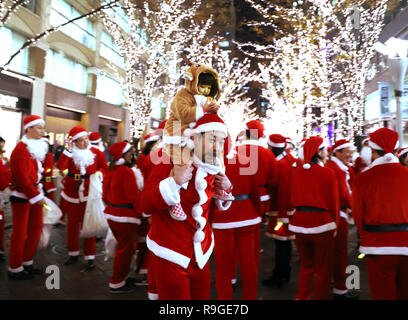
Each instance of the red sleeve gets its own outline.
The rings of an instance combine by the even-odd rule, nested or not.
[[[340,208],[340,204],[339,189],[337,179],[335,173],[330,170],[329,169],[330,176],[329,183],[328,183],[330,195],[330,202],[331,206],[328,206],[331,208],[330,212],[336,224],[338,227],[340,216],[339,212]]]
[[[133,207],[136,212],[138,217],[142,215],[143,211],[142,212],[141,197],[141,193],[138,188],[135,175],[132,169],[128,169],[130,170],[122,171],[126,174],[124,175],[123,176],[123,180],[124,184],[126,187],[124,188],[125,192],[125,196],[128,202],[132,203]]]
[[[65,149],[61,154],[56,164],[56,167],[61,171],[63,171],[67,169],[69,164],[70,159],[72,158],[72,154]]]
[[[270,168],[268,180],[268,186],[272,187],[278,185],[278,179],[279,171],[278,164],[274,155],[270,150],[270,157],[269,162]]]
[[[1,159],[0,162],[0,191],[2,191],[9,185],[11,178],[11,172],[7,165],[2,163]]]
[[[102,199],[105,203],[106,205],[109,201],[108,196],[109,192],[112,175],[112,170],[106,170],[103,176],[102,191]]]
[[[106,156],[102,151],[99,151],[98,154],[98,170],[102,171],[103,172],[108,168]]]
[[[352,209],[353,207],[352,216],[353,218],[356,226],[359,232],[359,234],[361,234],[362,228],[363,223],[362,223],[364,211],[364,205],[363,198],[361,193],[360,188],[357,183],[355,183],[352,190]]]

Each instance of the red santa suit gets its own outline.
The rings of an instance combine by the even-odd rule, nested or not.
[[[302,167],[297,166],[292,173],[291,192],[291,201],[296,210],[290,221],[289,230],[295,232],[296,236],[295,242],[299,254],[301,265],[296,299],[311,299],[312,295],[314,274],[316,274],[315,293],[314,299],[329,299],[333,268],[334,238],[334,232],[339,220],[339,206],[337,178],[331,169],[324,167],[322,163],[310,163],[311,158],[323,147],[323,139],[319,137],[311,137],[305,142],[303,149],[304,163]]]
[[[398,134],[394,131],[387,128],[381,128],[370,134],[370,146],[376,150],[382,150],[387,154],[375,160],[367,171],[361,173],[356,177],[353,189],[352,197],[353,217],[361,238],[359,251],[366,254],[366,263],[371,296],[372,299],[388,300],[399,299],[408,300],[408,199],[407,195],[408,185],[408,168],[399,164],[399,160],[392,153],[398,146]]]
[[[348,263],[348,224],[353,223],[351,219],[351,188],[355,174],[352,168],[344,164],[334,155],[336,151],[346,148],[353,148],[353,145],[349,141],[342,139],[333,144],[333,155],[330,161],[326,162],[326,167],[332,169],[336,176],[337,180],[340,203],[340,218],[339,223],[337,226],[337,233],[335,237],[335,243],[334,276],[333,294],[343,295],[347,293],[346,280],[346,270]]]
[[[251,120],[246,125],[246,129],[250,131],[251,135],[254,139],[250,140],[245,140],[235,149],[239,155],[243,155],[249,158],[250,165],[244,174],[255,174],[255,177],[258,188],[257,193],[254,197],[254,202],[257,212],[262,219],[269,209],[270,195],[269,193],[272,188],[277,185],[278,173],[278,169],[276,160],[274,154],[269,150],[260,145],[259,139],[263,136],[264,127],[258,120]],[[259,264],[260,253],[260,224],[257,226],[258,230],[255,241],[256,249],[258,253],[257,258]]]
[[[101,171],[107,169],[106,156],[98,149],[91,147],[86,150],[78,150],[75,146],[72,153],[65,149],[57,162],[56,167],[61,171],[68,169],[68,174],[62,179],[61,200],[61,205],[65,210],[68,218],[67,225],[67,238],[68,254],[71,256],[79,256],[79,234],[85,211],[88,197],[89,183],[89,177],[97,171]],[[84,239],[84,255],[86,260],[93,260],[95,256],[95,237]],[[69,135],[75,140],[82,136],[88,134],[84,128],[78,126],[71,129]],[[87,151],[91,157],[86,159],[81,156],[82,152]]]
[[[226,173],[234,187],[232,193],[235,198],[229,209],[225,211],[215,210],[212,219],[212,227],[214,231],[215,245],[216,285],[219,300],[232,300],[232,279],[231,275],[235,275],[236,266],[239,260],[243,289],[243,294],[242,299],[247,300],[252,300],[257,299],[258,275],[258,262],[256,258],[258,253],[255,250],[255,239],[261,219],[251,199],[258,194],[255,175],[249,175],[243,174],[243,170],[247,169],[250,165],[249,159],[241,155],[236,154],[225,161],[226,169]]]
[[[8,187],[11,179],[11,174],[10,170],[3,159],[0,159],[0,254],[4,254],[5,249],[4,236],[5,215],[4,214],[4,203],[2,191]]]
[[[54,192],[56,191],[56,187],[54,182],[52,178],[53,178],[54,161],[54,157],[52,153],[48,152],[42,164],[44,170],[43,173],[43,177],[41,180],[41,182],[43,186],[44,192],[47,197],[53,201],[54,201]]]
[[[125,280],[129,273],[132,257],[135,251],[135,245],[137,238],[137,228],[141,222],[140,218],[142,214],[141,207],[141,191],[143,187],[143,177],[141,172],[136,168],[132,169],[124,165],[124,160],[121,156],[131,148],[130,144],[126,142],[117,142],[108,149],[115,163],[105,175],[103,183],[103,199],[107,206],[105,212],[108,222],[114,236],[117,241],[113,270],[113,274],[109,282],[110,288],[115,289],[122,287],[126,284]]]
[[[12,191],[10,199],[12,210],[12,219],[13,229],[10,240],[9,249],[9,265],[8,269],[10,273],[19,273],[24,271],[24,267],[32,266],[37,245],[41,235],[43,220],[43,207],[36,203],[44,198],[40,181],[42,177],[43,169],[41,163],[44,159],[48,150],[48,146],[46,142],[41,139],[28,139],[25,135],[21,140],[16,146],[12,153],[10,158],[11,180]],[[24,129],[40,124],[44,124],[44,122],[39,116],[27,116],[24,120]]]
[[[215,175],[220,171],[220,167],[202,163],[196,158],[193,167],[192,178],[188,184],[187,189],[182,188],[176,184],[174,179],[169,175],[174,166],[163,150],[163,155],[167,157],[162,163],[154,166],[145,185],[142,195],[143,212],[151,213],[152,224],[147,239],[147,246],[152,253],[151,257],[159,298],[166,300],[210,299],[210,273],[208,261],[214,248],[214,239],[212,229],[209,220],[210,207],[214,193],[214,185]],[[226,133],[226,126],[216,114],[206,114],[196,123],[196,129],[201,132],[217,130]],[[183,221],[175,221],[168,213],[169,207],[181,202],[184,211],[187,215],[187,219]],[[200,123],[208,124],[202,127]]]

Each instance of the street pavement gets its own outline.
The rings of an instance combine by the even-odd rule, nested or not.
[[[32,280],[24,281],[9,280],[7,276],[7,260],[0,263],[0,300],[14,299],[37,300],[114,300],[118,299],[141,300],[147,300],[147,286],[138,286],[134,292],[125,294],[113,294],[109,292],[108,282],[112,272],[113,262],[112,257],[105,262],[104,245],[104,239],[97,242],[97,252],[95,260],[95,269],[91,271],[85,271],[86,264],[81,253],[79,261],[74,266],[64,266],[63,264],[67,258],[66,239],[66,226],[53,228],[48,247],[38,251],[34,260],[34,265],[45,269],[51,265],[58,266],[60,275],[60,289],[47,289],[46,282],[51,273],[37,276]],[[281,288],[271,288],[263,285],[262,280],[268,278],[274,266],[274,240],[265,236],[266,225],[262,225],[261,232],[261,244],[262,252],[260,257],[258,294],[260,300],[293,300],[296,294],[300,263],[296,247],[293,241],[292,267],[291,280]],[[370,296],[364,259],[358,259],[356,228],[350,225],[349,232],[349,265],[354,265],[358,267],[359,273],[360,290],[356,290],[360,293],[360,300],[368,300]],[[7,250],[12,229],[9,204],[6,209],[6,250]],[[216,300],[215,277],[215,265],[213,255],[210,261],[212,280],[211,299]],[[242,295],[242,288],[238,273],[238,281],[234,291],[234,300],[240,300]]]

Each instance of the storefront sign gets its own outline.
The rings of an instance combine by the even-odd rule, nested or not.
[[[392,83],[388,82],[379,82],[378,84],[378,88],[380,95],[380,118],[392,116],[391,115],[391,110],[392,90]]]
[[[0,106],[5,107],[11,108],[15,109],[17,105],[17,103],[19,99],[16,97],[0,94]]]

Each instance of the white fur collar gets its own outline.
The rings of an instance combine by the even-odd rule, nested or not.
[[[255,140],[251,139],[253,140],[246,140],[242,141],[241,145],[252,145],[261,146],[261,142],[259,140]]]
[[[370,168],[373,168],[374,166],[386,164],[399,163],[399,159],[394,155],[392,153],[388,153],[383,156],[379,158],[378,158],[371,163]]]
[[[208,164],[201,161],[195,154],[193,157],[193,163],[199,170],[199,168],[209,174],[212,175],[218,174],[220,172],[225,172],[225,168],[222,168],[221,165],[219,166]]]
[[[142,191],[144,186],[144,179],[141,171],[136,167],[138,166],[133,166],[132,169],[134,173],[136,180],[137,185],[139,190]]]
[[[44,140],[40,139],[28,139],[26,135],[24,135],[21,140],[23,143],[27,145],[27,148],[30,154],[34,159],[39,161],[43,161],[48,151],[48,145]]]
[[[332,156],[331,159],[333,162],[337,164],[337,166],[345,172],[347,173],[349,172],[348,170],[348,166],[347,166],[340,160],[336,157],[334,156]]]
[[[91,151],[91,146],[90,146],[86,149],[80,149],[78,148],[74,145],[72,153],[72,158],[76,166],[80,171],[80,174],[83,175],[86,173],[86,168],[94,163],[95,153]]]

